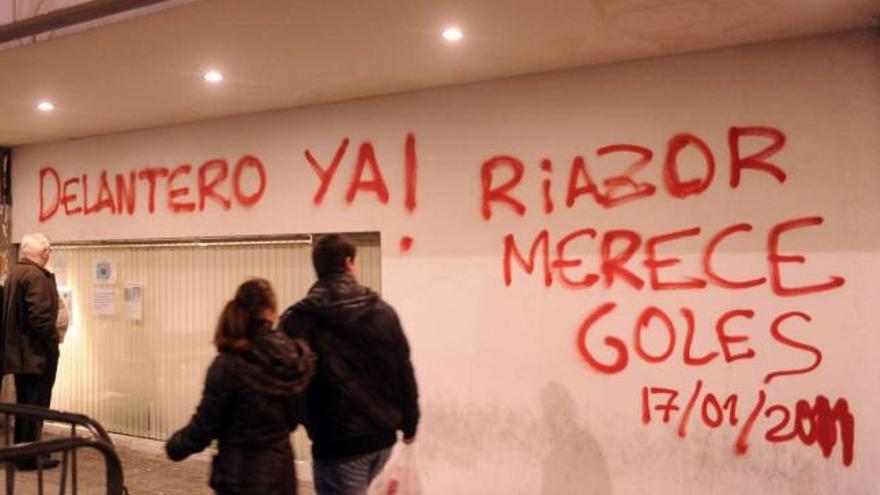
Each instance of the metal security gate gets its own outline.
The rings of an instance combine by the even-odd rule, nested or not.
[[[127,495],[121,461],[111,439],[101,424],[84,415],[62,412],[34,406],[0,403],[0,412],[5,426],[26,418],[42,421],[50,421],[64,426],[67,435],[19,444],[12,444],[13,434],[10,427],[4,427],[0,449],[0,463],[4,476],[2,485],[6,495],[15,495],[17,488],[24,488],[17,493],[33,494],[28,478],[16,481],[17,462],[27,459],[60,454],[60,476],[45,476],[41,465],[36,471],[36,495],[52,493],[77,495],[80,487],[78,455],[81,450],[94,449],[103,456],[103,486],[105,495]],[[96,486],[87,486],[84,490],[88,493],[95,493]],[[94,476],[95,466],[91,466],[90,474]]]
[[[52,408],[87,414],[104,424],[110,432],[163,440],[189,420],[202,391],[206,369],[216,353],[212,343],[215,324],[225,303],[233,297],[237,285],[254,275],[270,280],[278,296],[280,311],[304,295],[315,279],[310,259],[312,235],[299,236],[176,241],[53,245],[49,268],[55,272],[59,287],[71,305],[71,325],[63,342]],[[351,235],[358,246],[358,279],[378,291],[381,283],[379,234]],[[295,448],[298,459],[309,459],[304,433],[296,434]]]

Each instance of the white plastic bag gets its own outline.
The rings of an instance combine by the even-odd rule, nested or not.
[[[403,444],[395,447],[389,460],[380,474],[374,479],[369,488],[368,495],[422,495],[421,483],[418,471],[414,444]]]

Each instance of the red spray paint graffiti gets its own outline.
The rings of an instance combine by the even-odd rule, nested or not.
[[[727,311],[719,315],[712,324],[697,320],[694,310],[684,307],[678,309],[684,321],[684,326],[671,316],[672,312],[658,306],[649,306],[641,310],[632,325],[632,336],[630,345],[614,331],[618,328],[606,328],[601,325],[604,319],[619,309],[616,302],[605,302],[586,316],[577,333],[575,345],[580,355],[593,370],[606,374],[615,374],[624,371],[629,363],[631,350],[645,363],[658,364],[670,361],[674,353],[681,356],[681,363],[692,367],[705,366],[715,361],[723,365],[752,360],[759,354],[751,345],[749,335],[755,335],[754,326],[748,324],[755,314],[754,310],[736,309]],[[792,349],[811,355],[811,364],[806,367],[767,371],[764,381],[765,385],[780,377],[806,374],[816,369],[822,362],[822,353],[818,348],[782,334],[780,328],[781,323],[796,316],[809,322],[810,316],[802,312],[787,312],[775,317],[768,331],[774,342],[786,349]],[[643,343],[647,331],[660,332],[665,335],[663,352],[652,354]],[[698,334],[712,334],[717,345],[708,352],[704,349],[701,357],[694,357],[694,337]],[[603,332],[601,341],[607,349],[599,350],[594,332]],[[603,362],[598,358],[600,354],[615,356],[610,362]],[[733,318],[745,320],[737,325],[730,323]],[[741,330],[736,334],[732,327]],[[679,346],[683,334],[684,343]],[[742,328],[751,330],[745,333]]]
[[[563,201],[554,200],[551,193],[553,165],[547,157],[539,161],[539,167],[545,177],[541,182],[541,196],[545,214],[553,213],[555,204],[563,204],[570,209],[577,206],[582,196],[589,196],[602,208],[612,208],[654,196],[661,190],[670,198],[683,199],[704,194],[715,182],[717,163],[715,154],[704,140],[690,133],[679,133],[669,139],[662,163],[662,188],[638,177],[641,172],[649,166],[655,155],[650,148],[633,144],[613,144],[600,147],[595,151],[598,167],[618,155],[636,159],[618,175],[613,175],[599,182],[594,179],[589,162],[585,156],[574,156],[568,169],[567,186]],[[786,140],[785,133],[770,126],[730,127],[728,135],[730,189],[738,189],[742,182],[743,172],[750,171],[755,174],[768,175],[780,183],[785,183],[786,174],[779,166],[767,161],[781,150]],[[480,170],[481,194],[481,216],[489,221],[495,213],[495,208],[502,207],[518,216],[525,216],[529,211],[524,197],[531,197],[530,191],[523,191],[525,179],[529,173],[525,162],[516,156],[504,154],[491,157],[484,162]],[[688,178],[682,177],[680,163],[684,153],[698,156],[704,167],[702,175]],[[756,143],[765,145],[757,152],[744,156],[743,149]]]
[[[48,166],[39,169],[39,221],[43,223],[60,214],[66,216],[98,214],[102,212],[113,215],[135,215],[144,186],[148,213],[155,214],[157,197],[165,199],[167,210],[173,213],[205,212],[209,199],[225,211],[236,205],[246,208],[256,205],[265,193],[268,181],[264,165],[256,156],[245,155],[234,164],[230,180],[230,165],[226,160],[218,158],[205,161],[195,172],[195,184],[193,184],[193,165],[183,164],[171,169],[164,167],[146,167],[126,173],[116,173],[111,182],[109,173],[105,170],[98,174],[97,179],[90,179],[88,173],[64,179],[56,167]],[[164,185],[164,195],[159,189]],[[256,187],[248,183],[256,181]]]
[[[504,237],[502,262],[505,285],[512,286],[515,263],[527,274],[532,274],[539,268],[546,287],[552,286],[556,277],[563,281],[561,285],[574,289],[588,289],[601,279],[605,288],[612,288],[618,280],[636,290],[647,288],[653,291],[684,290],[697,290],[706,288],[710,284],[725,289],[746,289],[769,283],[774,294],[785,297],[805,295],[828,291],[841,287],[846,282],[842,276],[831,276],[826,282],[791,287],[783,282],[783,265],[787,263],[805,264],[805,255],[780,253],[780,238],[788,231],[821,225],[824,221],[822,217],[805,217],[782,222],[773,227],[767,235],[766,267],[755,267],[756,272],[767,272],[765,276],[746,281],[730,281],[718,275],[713,261],[720,243],[733,232],[742,231],[750,232],[754,229],[748,224],[738,224],[726,227],[710,237],[702,250],[700,272],[675,280],[666,279],[662,270],[680,264],[681,259],[660,254],[660,246],[683,238],[700,236],[702,229],[698,227],[652,236],[643,241],[643,235],[631,230],[610,230],[599,236],[594,229],[579,229],[557,241],[552,256],[550,248],[552,242],[548,230],[543,230],[534,237],[526,257],[512,232]],[[582,240],[576,251],[584,254],[583,243],[595,241],[598,236],[597,256],[569,257],[569,244],[576,240]],[[571,282],[577,278],[569,271],[587,265],[589,259],[596,259],[593,271],[580,274],[579,282]],[[643,262],[637,263],[636,255],[643,246]],[[620,241],[624,241],[625,247],[619,248]]]
[[[344,198],[346,203],[353,204],[360,195],[373,195],[377,201],[384,205],[388,204],[391,195],[373,144],[369,141],[364,141],[359,145],[352,172]],[[321,206],[345,157],[351,140],[345,136],[341,141],[329,163],[324,167],[311,151],[307,149],[303,152],[307,162],[318,178],[319,183],[313,199],[314,205]],[[403,157],[404,182],[403,189],[405,211],[412,213],[417,208],[417,187],[418,165],[415,134],[409,132],[405,139]]]
[[[780,221],[760,233],[747,221],[716,228],[689,225],[650,236],[628,228],[600,230],[586,226],[554,237],[548,228],[526,237],[521,231],[503,236],[502,271],[504,285],[510,287],[531,275],[549,289],[556,285],[568,290],[601,291],[617,287],[634,291],[736,291],[764,289],[779,298],[794,298],[834,291],[845,285],[845,277],[834,275],[810,277],[803,272],[810,268],[804,255],[781,248],[782,241],[794,233],[824,225],[824,217],[815,215]],[[656,156],[653,149],[633,144],[613,144],[597,148],[594,158],[575,156],[565,168],[545,157],[539,161],[540,183],[538,190],[530,163],[510,154],[498,154],[484,161],[480,170],[480,213],[485,222],[503,214],[526,218],[537,198],[544,215],[553,215],[559,205],[572,210],[586,198],[604,210],[654,198],[691,201],[719,188],[739,189],[758,180],[784,186],[788,176],[777,163],[787,139],[782,131],[766,126],[733,127],[727,132],[728,161],[721,159],[706,140],[686,132],[670,137],[659,161],[659,180],[652,181],[643,175]],[[609,375],[623,373],[637,362],[655,366],[740,367],[768,366],[762,373],[764,385],[811,373],[823,363],[823,351],[810,341],[820,335],[811,325],[814,319],[806,311],[784,311],[771,316],[772,322],[756,328],[757,311],[740,307],[718,312],[708,319],[690,307],[644,306],[620,326],[620,316],[629,314],[614,301],[606,301],[587,313],[576,331],[575,348],[590,370]],[[768,394],[760,389],[755,406],[739,418],[739,396],[732,394],[722,401],[714,393],[701,394],[703,383],[700,379],[687,400],[682,402],[676,389],[646,386],[642,391],[642,422],[650,423],[653,411],[661,411],[664,424],[678,414],[678,435],[685,438],[691,417],[698,417],[712,429],[727,423],[741,428],[734,448],[738,455],[747,452],[749,436],[762,415],[784,414],[781,423],[767,429],[766,439],[773,443],[798,439],[806,445],[818,444],[827,458],[839,440],[843,445],[843,465],[853,463],[854,419],[844,398],[831,407],[829,400],[820,394],[813,404],[799,400],[793,411],[782,405],[765,406]],[[752,257],[754,266],[724,267],[719,254],[732,239],[761,241],[764,252]],[[554,170],[565,176],[563,198],[554,196]],[[686,260],[669,252],[693,252],[693,243],[699,244],[696,259]],[[781,366],[768,357],[783,355],[797,364]],[[597,180],[597,173],[610,166],[622,171]],[[768,339],[757,338],[760,333],[769,334],[774,348],[766,348]],[[781,433],[793,416],[793,431]],[[729,181],[717,181],[718,173],[726,173]],[[664,400],[652,407],[657,396]]]
[[[528,237],[518,232],[502,236],[502,283],[509,288],[531,274],[547,288],[557,286],[568,290],[599,291],[617,288],[639,292],[689,291],[703,294],[719,291],[765,290],[777,298],[797,298],[834,291],[846,285],[841,275],[803,276],[809,265],[805,255],[780,247],[790,234],[824,226],[822,215],[807,215],[757,229],[747,220],[724,226],[686,225],[651,235],[633,229],[580,227],[556,237],[546,228]],[[721,147],[695,134],[683,132],[672,135],[660,151],[633,143],[615,143],[597,147],[592,155],[577,155],[563,162],[540,154],[537,163],[504,152],[479,162],[479,216],[487,222],[499,216],[557,215],[570,209],[596,206],[602,211],[646,201],[694,202],[718,189],[743,190],[757,183],[784,186],[789,178],[780,164],[788,137],[781,130],[766,126],[731,126]],[[615,301],[606,301],[585,314],[575,333],[577,353],[591,370],[607,375],[626,372],[633,364],[694,368],[755,366],[759,361],[770,369],[761,369],[764,387],[814,372],[826,359],[815,340],[814,318],[805,310],[769,312],[735,306],[708,316],[686,306],[643,305],[618,329],[608,322],[627,312]],[[40,222],[78,215],[134,215],[140,208],[153,215],[162,206],[174,215],[253,207],[264,197],[269,180],[262,161],[248,154],[233,164],[217,157],[199,165],[151,166],[122,173],[66,176],[50,165],[39,170]],[[766,429],[764,438],[771,443],[798,440],[807,446],[818,445],[827,458],[841,444],[844,466],[853,463],[855,421],[846,398],[833,403],[821,394],[812,402],[800,399],[793,408],[777,404],[768,405],[767,392],[759,390],[753,407],[741,410],[743,402],[736,393],[723,397],[705,392],[700,379],[686,400],[681,401],[678,389],[645,386],[642,391],[642,421],[647,425],[659,411],[665,424],[678,418],[677,435],[686,438],[689,425],[698,420],[710,428],[739,427],[734,452],[745,454],[754,428],[762,428],[761,419],[782,418]],[[317,208],[328,204],[328,194],[336,194],[342,205],[376,204],[391,209],[399,204],[407,215],[417,212],[419,164],[415,134],[406,134],[399,159],[390,162],[370,140],[355,142],[344,136],[334,149],[320,152],[304,149],[305,162],[318,179],[311,201]],[[764,252],[750,258],[760,262],[734,271],[721,263],[726,242],[758,239]],[[798,361],[788,367],[760,359],[781,349]],[[687,260],[671,253],[698,242],[697,259]],[[414,237],[401,234],[398,245],[402,254],[413,250]],[[389,183],[391,166],[401,166],[403,184]],[[756,324],[758,317],[773,318],[769,324]],[[756,332],[768,333],[771,339],[755,339]],[[646,176],[656,166],[656,179]],[[772,342],[769,350],[757,342]]]
[[[770,422],[765,431],[764,440],[773,443],[782,443],[797,440],[808,446],[818,445],[824,457],[829,458],[839,443],[841,447],[841,459],[844,466],[850,466],[854,458],[855,434],[855,421],[846,399],[838,399],[833,406],[827,397],[819,394],[812,403],[802,399],[797,401],[794,408],[779,404],[766,406],[767,396],[764,390],[758,391],[758,397],[746,416],[745,421],[741,421],[738,408],[742,403],[738,394],[730,394],[722,401],[715,393],[703,393],[703,381],[697,380],[682,411],[679,390],[661,387],[643,387],[641,395],[641,417],[644,424],[650,424],[653,419],[652,412],[662,412],[661,423],[668,423],[677,415],[679,420],[677,430],[678,437],[685,438],[695,409],[699,408],[699,420],[704,425],[713,429],[727,425],[740,428],[733,450],[738,455],[743,455],[748,451],[751,434],[762,415]],[[779,416],[775,423],[771,421],[774,416]]]
[[[374,197],[381,205],[388,205],[391,198],[391,192],[386,181],[372,141],[363,141],[358,147],[351,176],[344,196],[345,204],[353,205],[361,197]],[[307,162],[318,178],[319,183],[313,198],[313,205],[321,207],[338,171],[345,158],[351,140],[345,136],[340,142],[332,158],[324,166],[310,149],[305,150],[304,155]],[[418,203],[417,197],[418,161],[415,135],[411,132],[406,135],[403,150],[403,202],[405,212],[411,214],[416,211]],[[399,241],[400,251],[404,253],[411,250],[414,242],[411,236],[405,235]]]

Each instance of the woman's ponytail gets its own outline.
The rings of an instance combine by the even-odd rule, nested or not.
[[[255,278],[244,282],[238,289],[234,298],[227,303],[220,316],[215,333],[214,343],[219,352],[238,353],[249,349],[251,333],[255,327],[265,324],[267,311],[275,312],[277,304],[275,296],[270,284],[265,279]]]

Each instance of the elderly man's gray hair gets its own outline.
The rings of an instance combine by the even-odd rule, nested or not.
[[[20,246],[19,259],[26,259],[36,260],[50,249],[50,243],[47,237],[41,233],[28,233],[22,237]]]

